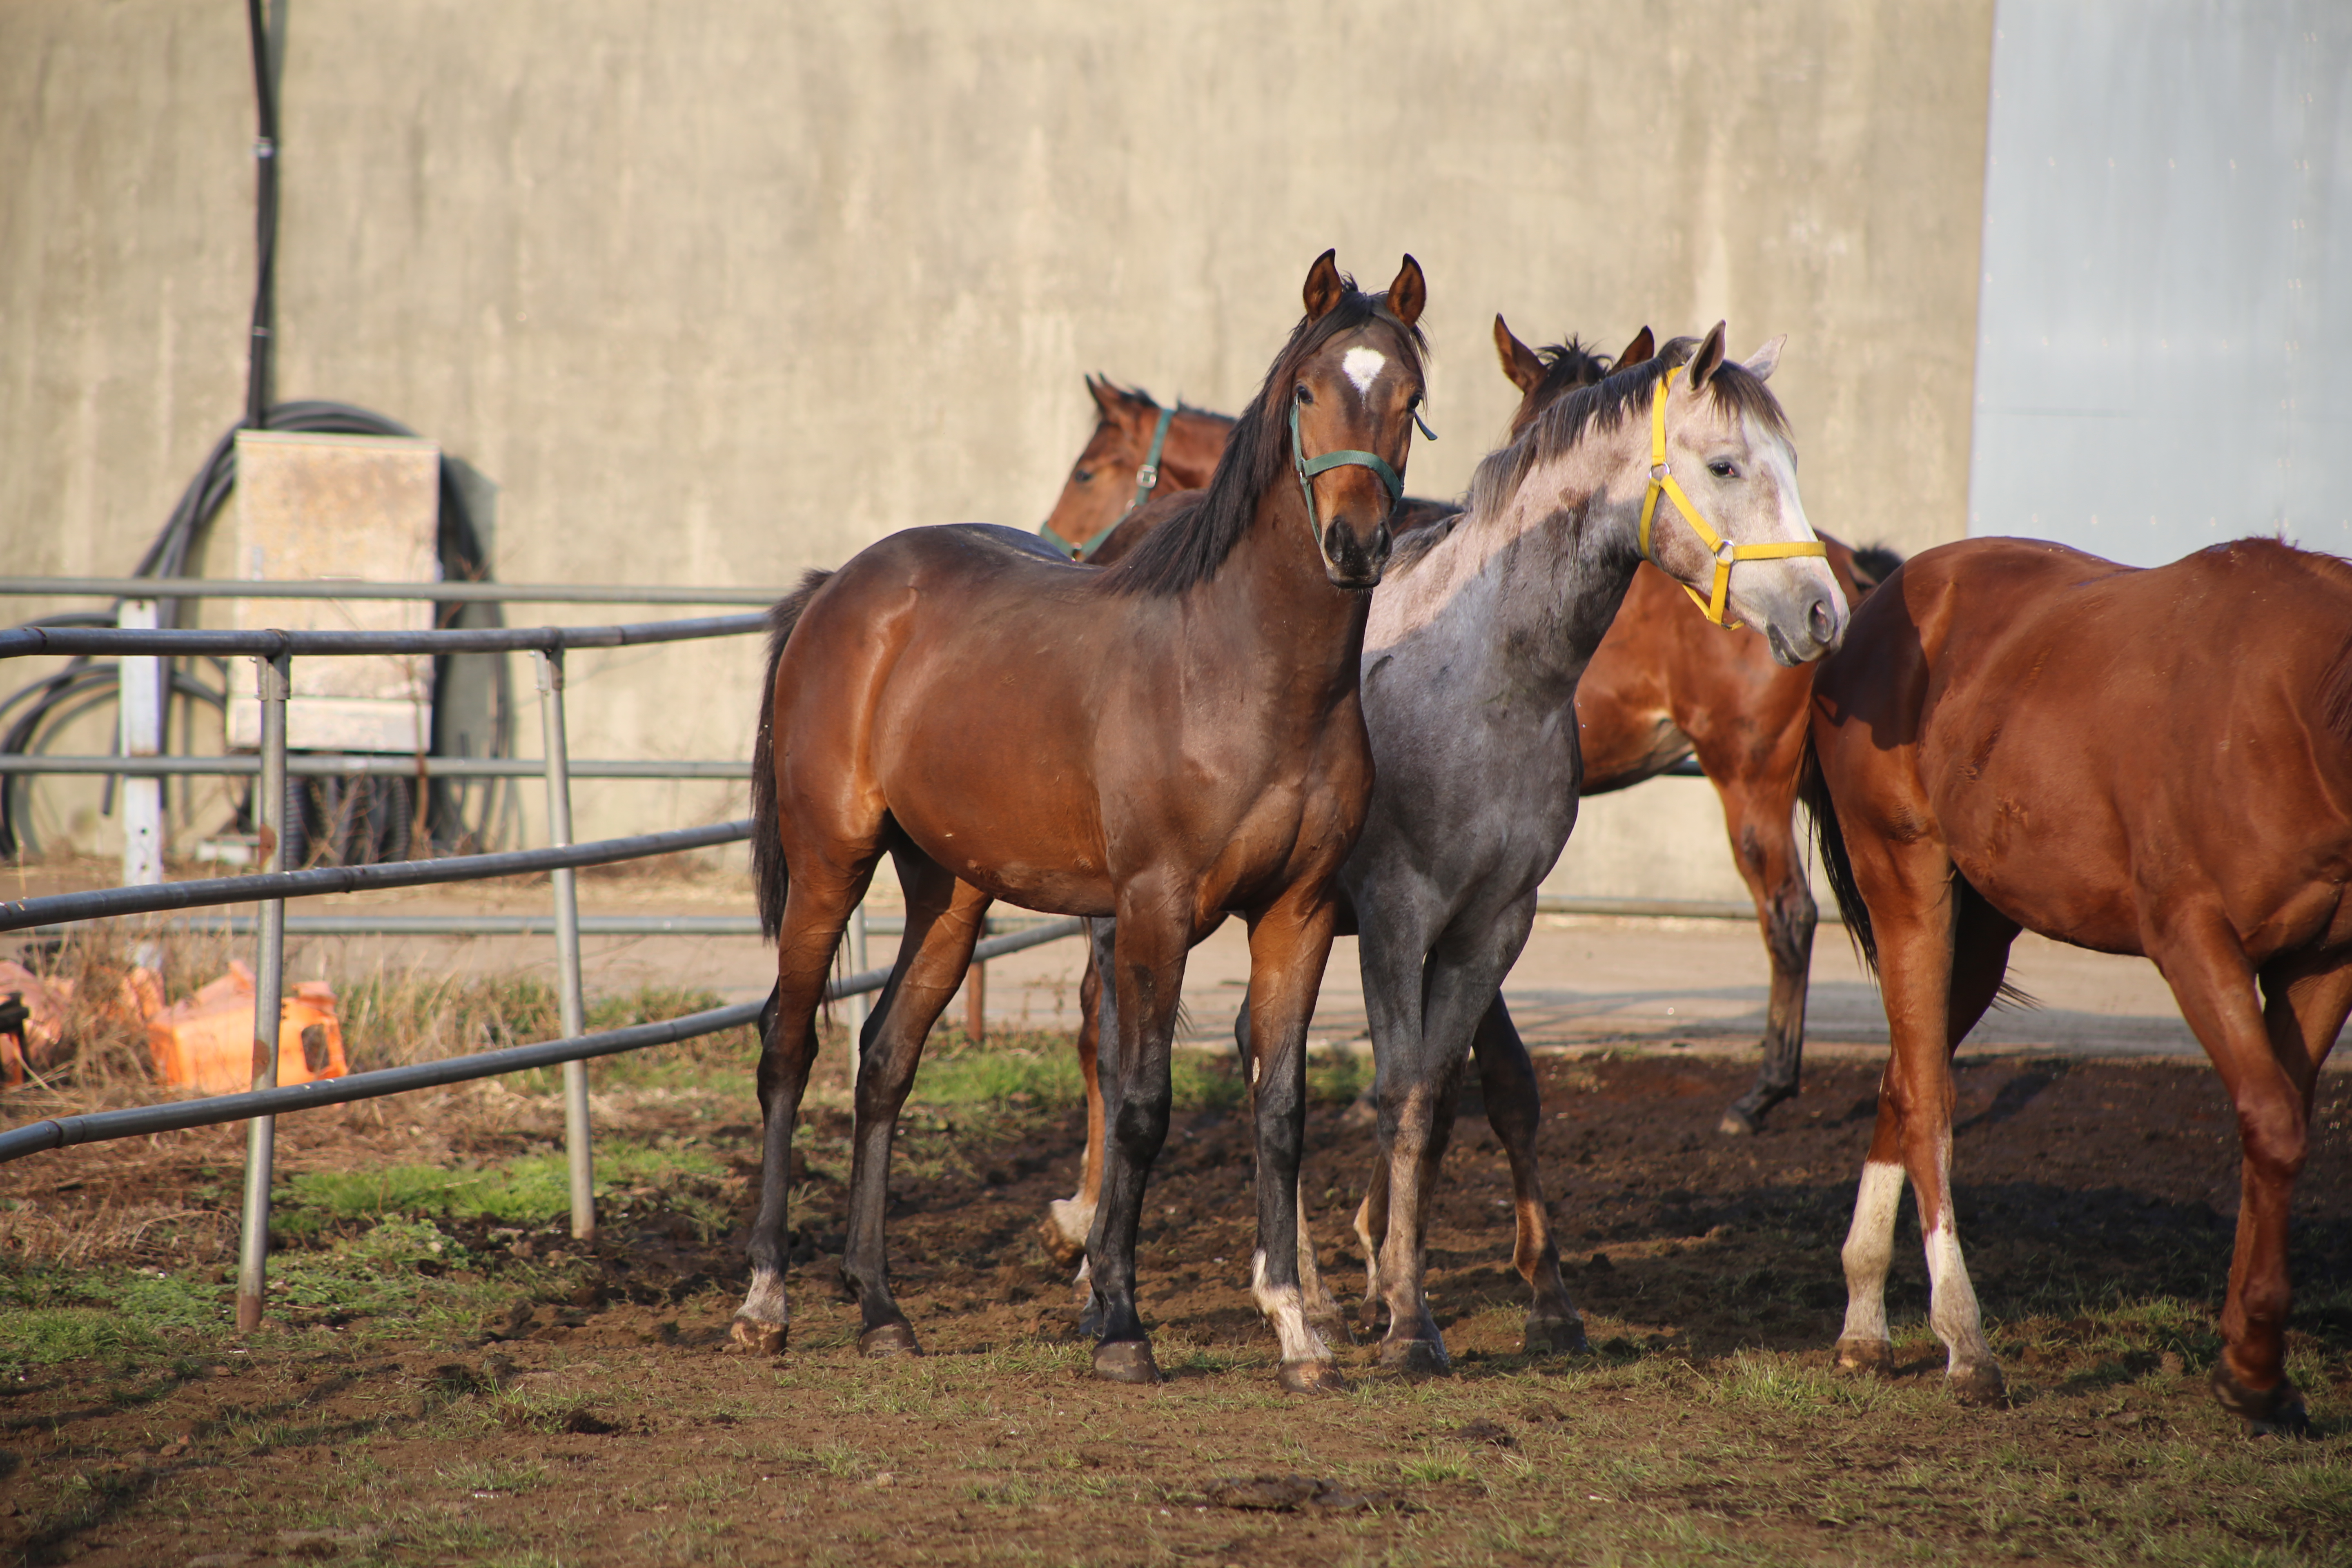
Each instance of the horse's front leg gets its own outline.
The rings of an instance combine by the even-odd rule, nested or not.
[[[1345,1389],[1330,1343],[1309,1317],[1311,1300],[1302,1279],[1303,1215],[1298,1172],[1304,1142],[1306,1037],[1336,926],[1336,911],[1327,899],[1301,897],[1279,903],[1252,921],[1247,1040],[1255,1124],[1255,1184],[1259,1239],[1252,1268],[1252,1297],[1275,1328],[1281,1353],[1280,1384],[1293,1393]]]
[[[1799,1092],[1811,952],[1818,917],[1793,826],[1796,772],[1793,763],[1759,767],[1742,757],[1738,771],[1709,772],[1722,803],[1735,859],[1754,902],[1772,972],[1760,1070],[1753,1085],[1727,1109],[1717,1131],[1729,1135],[1753,1134],[1769,1110]]]
[[[1116,1052],[1105,1094],[1106,1141],[1101,1191],[1088,1247],[1088,1269],[1101,1329],[1093,1363],[1098,1376],[1124,1383],[1156,1383],[1159,1373],[1136,1303],[1136,1251],[1146,1180],[1167,1135],[1171,1108],[1170,1053],[1191,931],[1181,913],[1192,906],[1192,899],[1131,885],[1121,889],[1110,979],[1116,996],[1116,1032],[1103,1042]]]

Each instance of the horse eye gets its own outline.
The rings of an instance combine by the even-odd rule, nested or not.
[[[1085,468],[1078,468],[1073,471],[1073,479],[1077,482],[1084,483],[1090,482],[1093,476],[1092,470]]]
[[[1296,387],[1296,401],[1302,405],[1311,405],[1314,401],[1313,395],[1307,385],[1302,383]]]
[[[1734,464],[1727,460],[1716,460],[1707,465],[1709,472],[1715,477],[1720,479],[1728,479],[1736,478],[1738,471]]]

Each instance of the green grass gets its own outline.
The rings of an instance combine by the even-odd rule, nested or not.
[[[281,1230],[306,1235],[334,1220],[404,1215],[488,1219],[518,1225],[540,1225],[569,1213],[568,1175],[562,1154],[529,1155],[473,1169],[416,1164],[367,1171],[304,1173],[280,1186],[272,1202],[282,1213]],[[652,1147],[607,1138],[596,1146],[594,1166],[600,1197],[625,1186],[674,1184],[682,1177],[717,1178],[725,1169],[714,1156],[692,1147]]]

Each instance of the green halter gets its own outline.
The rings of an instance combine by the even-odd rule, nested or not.
[[[1307,520],[1319,553],[1322,547],[1322,536],[1309,479],[1318,474],[1343,466],[1360,466],[1371,469],[1385,486],[1390,497],[1390,514],[1391,518],[1402,497],[1402,481],[1393,468],[1376,453],[1353,449],[1336,449],[1308,460],[1302,451],[1298,425],[1298,404],[1292,400],[1288,421],[1295,468],[1306,505]]]
[[[1137,489],[1129,507],[1117,520],[1082,543],[1073,544],[1045,525],[1040,526],[1039,534],[1059,549],[1066,550],[1074,561],[1087,562],[1121,525],[1147,502],[1160,479],[1160,467],[1163,447],[1176,412],[1175,407],[1160,407],[1155,429],[1145,462],[1139,470]]]

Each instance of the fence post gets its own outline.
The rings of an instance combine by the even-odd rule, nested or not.
[[[127,758],[151,758],[160,754],[163,731],[163,658],[128,655],[119,661],[120,751]],[[123,886],[148,886],[163,882],[163,781],[159,778],[125,777],[120,784],[122,791]],[[158,617],[154,600],[125,600],[117,610],[117,625],[123,629],[154,630]]]
[[[254,811],[264,871],[283,871],[286,799],[287,701],[290,686],[290,656],[283,653],[257,660],[260,721],[260,765]],[[266,1288],[274,1142],[274,1117],[263,1116],[250,1120],[236,1307],[239,1332],[251,1332],[261,1321]],[[277,1087],[283,974],[284,900],[262,900],[258,910],[251,1088],[264,1089]]]
[[[537,652],[539,684],[542,699],[543,741],[551,847],[572,844],[568,759],[563,707],[563,651],[560,647]],[[567,1159],[572,1237],[592,1241],[595,1232],[592,1148],[586,1064],[576,1059],[563,1064]],[[560,1019],[563,1035],[568,1038],[585,1033],[575,873],[564,867],[551,872],[558,949]]]

